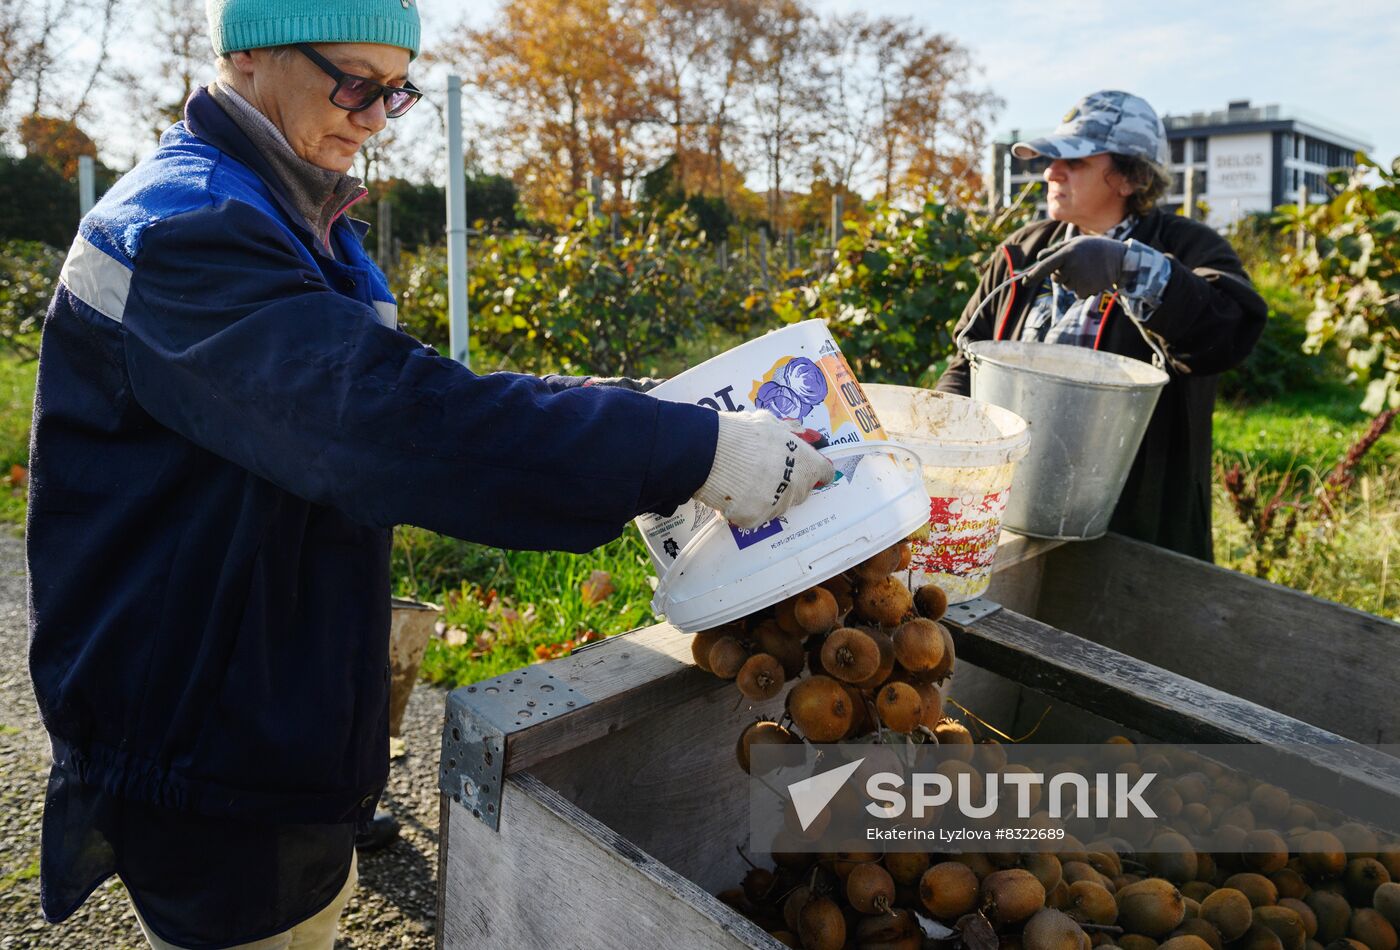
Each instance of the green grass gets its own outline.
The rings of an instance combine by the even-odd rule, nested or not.
[[[40,866],[39,861],[36,857],[32,862],[25,867],[0,877],[0,893],[7,891],[17,883],[37,878],[40,873]]]
[[[1273,401],[1260,405],[1218,404],[1214,416],[1214,440],[1216,454],[1229,460],[1244,457],[1277,471],[1306,468],[1326,473],[1366,429],[1371,419],[1359,409],[1361,391],[1340,383],[1324,383],[1316,388],[1288,393]],[[1393,429],[1369,453],[1364,467],[1371,472],[1400,454],[1400,433]]]
[[[25,362],[7,354],[0,356],[0,522],[16,525],[23,525],[26,506],[25,491],[11,483],[9,476],[13,465],[28,466],[29,433],[33,404],[37,361]]]

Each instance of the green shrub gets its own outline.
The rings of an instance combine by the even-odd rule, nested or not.
[[[35,241],[11,241],[0,244],[0,346],[25,359],[37,359],[40,333],[44,317],[58,281],[65,254],[50,245]]]

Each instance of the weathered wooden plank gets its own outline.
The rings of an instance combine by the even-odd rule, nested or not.
[[[1400,704],[1393,700],[1400,675],[1400,624],[1126,538],[1110,535],[1098,541],[1065,546],[1049,554],[1036,617],[1049,624],[1359,742],[1379,744],[1400,743]]]
[[[744,726],[758,718],[776,718],[782,712],[782,696],[758,705],[744,698],[733,684],[707,676],[712,689],[583,746],[531,767],[529,772],[589,814],[712,894],[737,885],[748,868],[735,846],[747,847],[749,802],[748,777],[736,763],[735,744]]]
[[[1359,744],[1315,726],[1008,610],[1002,610],[968,627],[950,624],[959,658],[1094,713],[1128,724],[1160,741],[1188,743],[1262,744],[1277,748],[1308,775],[1330,774],[1343,783],[1353,783],[1359,794],[1393,796],[1400,787],[1400,759]]]
[[[442,838],[448,849],[440,871],[445,899],[439,917],[443,950],[605,950],[665,946],[702,950],[734,950],[780,946],[762,930],[579,808],[527,772],[507,779],[499,834],[446,797]]]

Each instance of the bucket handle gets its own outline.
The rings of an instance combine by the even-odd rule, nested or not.
[[[687,569],[702,544],[729,523],[717,512],[685,546],[679,553],[657,585],[657,598],[668,585],[673,575],[678,577]],[[886,440],[871,440],[832,446],[818,451],[829,460],[835,460],[854,455],[862,455],[872,451],[901,454],[916,466],[922,465],[918,454],[902,443]]]

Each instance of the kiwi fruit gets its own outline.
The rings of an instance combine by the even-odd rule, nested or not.
[[[1300,874],[1294,868],[1285,866],[1269,873],[1266,875],[1275,886],[1280,902],[1286,898],[1293,898],[1299,900],[1306,896],[1310,887]]]
[[[1231,942],[1242,936],[1253,923],[1252,906],[1247,895],[1241,891],[1230,887],[1222,887],[1212,892],[1201,902],[1200,917],[1215,927],[1225,942]]]
[[[1211,945],[1200,936],[1192,934],[1181,934],[1171,936],[1159,945],[1159,950],[1206,950],[1212,950]]]
[[[888,576],[875,581],[866,581],[855,595],[855,610],[864,620],[887,627],[897,626],[912,608],[912,595],[898,578]]]
[[[928,682],[926,683],[911,683],[919,695],[921,703],[921,712],[919,724],[933,731],[943,714],[943,696],[940,688],[936,683]],[[1039,791],[1039,785],[1031,786],[1033,795]]]
[[[1199,802],[1184,803],[1180,818],[1197,834],[1202,834],[1208,830],[1214,819],[1209,807]]]
[[[1269,823],[1281,822],[1287,815],[1292,803],[1291,797],[1285,790],[1267,783],[1259,783],[1250,792],[1250,805],[1258,817]]]
[[[932,621],[938,621],[946,614],[948,603],[947,593],[935,584],[925,584],[918,588],[913,595],[914,606],[919,615]]]
[[[1062,866],[1062,874],[1066,883],[1071,886],[1075,883],[1086,881],[1097,883],[1103,886],[1103,875],[1085,861],[1063,861]]]
[[[735,679],[750,655],[739,640],[729,634],[718,639],[711,648],[708,658],[710,670],[713,674],[724,679]]]
[[[1316,915],[1308,905],[1299,898],[1281,898],[1278,906],[1286,908],[1296,914],[1302,923],[1307,940],[1315,938],[1318,925]]]
[[[821,664],[827,674],[849,683],[859,683],[873,675],[880,666],[880,651],[878,645],[863,631],[849,627],[841,627],[833,631],[826,639],[821,649]]]
[[[1023,866],[1033,874],[1041,883],[1048,895],[1062,880],[1062,866],[1057,856],[1047,852],[1031,852],[1024,855],[1022,862]]]
[[[836,625],[839,612],[839,608],[835,596],[829,591],[819,586],[803,592],[794,598],[792,608],[795,624],[805,635],[815,635],[828,632]]]
[[[1383,865],[1373,857],[1356,857],[1349,861],[1342,873],[1342,880],[1348,900],[1355,907],[1366,907],[1372,904],[1373,894],[1380,885],[1391,881],[1389,874]]]
[[[802,946],[807,950],[842,950],[846,942],[846,920],[838,904],[829,897],[818,897],[807,902],[800,910],[798,933]]]
[[[1198,879],[1194,881],[1187,882],[1179,887],[1184,897],[1195,900],[1199,903],[1203,903],[1206,897],[1217,889],[1213,884]],[[1202,855],[1207,853],[1202,851]]]
[[[888,852],[883,859],[884,866],[897,885],[916,886],[930,866],[930,857],[926,852]]]
[[[1255,922],[1235,944],[1232,950],[1283,950],[1283,945],[1277,934],[1261,923]]]
[[[781,629],[790,636],[801,639],[804,635],[804,631],[797,623],[794,611],[796,597],[792,597],[778,603],[774,608],[774,620]]]
[[[1125,933],[1117,938],[1117,945],[1124,950],[1157,950],[1158,946],[1157,941],[1144,935]]]
[[[918,896],[920,902],[930,915],[940,920],[954,920],[975,910],[979,890],[979,878],[973,869],[966,864],[954,861],[933,865],[922,876],[918,885]]]
[[[1372,906],[1394,926],[1400,926],[1400,883],[1392,881],[1378,885],[1372,896]]]
[[[736,677],[736,684],[743,696],[756,701],[764,701],[772,698],[780,692],[785,683],[785,673],[782,665],[774,656],[764,653],[760,653],[747,658]]]
[[[1045,905],[1055,909],[1068,912],[1070,908],[1070,892],[1069,887],[1061,878],[1052,888],[1048,890]]]
[[[1355,939],[1351,938],[1340,938],[1326,945],[1325,950],[1368,950],[1368,946]]]
[[[940,683],[952,674],[955,664],[955,651],[951,633],[947,627],[940,622],[939,626],[945,641],[945,648],[943,658],[938,667],[929,673],[929,678]]]
[[[862,914],[883,914],[889,912],[895,899],[895,882],[887,869],[877,863],[863,863],[855,866],[846,878],[845,891],[847,899],[853,909]]]
[[[1045,889],[1034,875],[1022,868],[1012,868],[989,873],[982,882],[981,903],[984,913],[998,930],[1012,927],[1026,920],[1044,905],[1046,896]]]
[[[791,637],[779,628],[775,621],[765,620],[754,629],[752,636],[759,650],[772,656],[781,664],[786,679],[791,680],[800,676],[806,665],[806,654],[800,641]]]
[[[1197,918],[1188,918],[1169,936],[1173,938],[1184,935],[1191,935],[1204,940],[1211,950],[1223,950],[1224,943],[1217,929],[1207,921]]]
[[[1316,939],[1325,945],[1345,937],[1352,913],[1352,909],[1344,897],[1336,893],[1315,888],[1304,898],[1304,902],[1313,912],[1317,921]]]
[[[1090,950],[1090,939],[1073,919],[1061,911],[1047,907],[1036,911],[1025,924],[1022,934],[1023,950]]]
[[[1244,851],[1241,855],[1242,864],[1250,871],[1268,875],[1285,867],[1289,857],[1288,848],[1282,837],[1272,830],[1264,829],[1257,829],[1247,833],[1244,842]]]
[[[1351,858],[1376,858],[1380,849],[1380,844],[1375,834],[1365,826],[1355,822],[1348,822],[1335,828],[1333,832],[1348,853]]]
[[[909,733],[919,724],[922,711],[922,704],[918,692],[909,684],[901,682],[891,682],[880,688],[876,703],[878,715],[887,728],[899,733]]]
[[[860,950],[919,950],[922,946],[922,930],[910,910],[900,909],[876,916],[868,916],[856,921],[854,946]]]
[[[934,621],[919,617],[900,624],[893,634],[893,643],[896,659],[903,668],[914,673],[927,673],[937,668],[942,661],[945,646],[941,627]]]
[[[709,660],[709,654],[714,645],[722,638],[732,633],[730,627],[719,627],[697,633],[692,639],[692,656],[696,666],[707,672],[712,672]]]
[[[832,594],[836,602],[838,610],[838,616],[843,615],[853,607],[853,598],[855,587],[851,580],[845,574],[833,576],[817,585]]]
[[[859,581],[865,583],[877,582],[884,579],[896,570],[901,556],[897,544],[877,553],[852,569]]]
[[[879,667],[870,677],[855,684],[857,688],[868,691],[877,689],[891,677],[896,664],[892,640],[888,634],[876,627],[870,627],[861,629],[878,647],[880,655]]]
[[[1311,878],[1327,878],[1339,876],[1345,869],[1347,862],[1347,853],[1341,841],[1330,832],[1315,830],[1305,835],[1299,843],[1298,849],[1306,872]]]
[[[798,741],[788,730],[778,723],[770,721],[758,721],[748,725],[742,732],[737,743],[736,754],[740,767],[746,772],[751,772],[751,749],[756,744],[788,744]]]
[[[1374,908],[1360,908],[1353,911],[1348,927],[1347,936],[1363,944],[1371,950],[1396,950],[1397,942],[1397,933],[1393,925]]]
[[[1195,878],[1197,871],[1197,855],[1190,842],[1182,835],[1172,832],[1166,832],[1156,836],[1152,841],[1145,856],[1147,867],[1154,876],[1163,878],[1177,884],[1182,884]]]
[[[850,726],[845,734],[844,739],[855,739],[869,734],[876,731],[870,710],[870,704],[858,688],[851,684],[841,683],[848,696],[853,713]]]
[[[1225,880],[1224,887],[1238,890],[1245,894],[1253,907],[1276,905],[1278,897],[1276,886],[1265,876],[1252,872],[1244,872],[1232,875]]]
[[[769,934],[774,940],[784,947],[793,948],[793,950],[801,950],[801,945],[798,937],[793,933],[787,930],[769,931]]]
[[[1083,923],[1103,925],[1111,925],[1116,922],[1118,915],[1118,907],[1114,896],[1098,882],[1081,880],[1068,885],[1068,906],[1064,908],[1068,914]]]
[[[1159,938],[1176,929],[1184,918],[1185,910],[1184,899],[1173,883],[1161,878],[1149,878],[1126,887],[1116,895],[1119,909],[1119,923],[1128,932]]]
[[[854,712],[849,695],[840,682],[827,676],[815,675],[798,681],[787,694],[786,709],[803,736],[813,742],[835,742],[841,739],[850,728]]]
[[[974,753],[972,736],[966,727],[956,720],[946,717],[938,721],[933,730],[939,744],[945,748],[940,749],[943,755],[960,759],[966,762],[970,762]]]
[[[1278,936],[1285,950],[1305,950],[1305,943],[1308,938],[1304,923],[1297,913],[1285,907],[1279,906],[1264,906],[1253,909],[1253,921],[1269,928]]]
[[[773,872],[761,867],[755,867],[746,873],[741,886],[748,900],[753,904],[758,905],[767,901],[776,882],[776,878]]]

